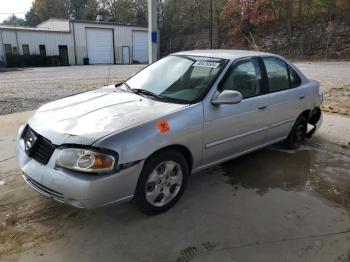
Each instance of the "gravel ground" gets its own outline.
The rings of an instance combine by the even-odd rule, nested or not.
[[[36,109],[43,103],[78,93],[94,89],[109,84],[117,83],[124,80],[134,73],[142,69],[144,65],[93,65],[87,66],[53,67],[47,68],[7,69],[0,71],[0,115]],[[325,92],[325,98],[323,110],[329,112],[350,115],[350,62],[304,62],[295,64],[310,78],[320,82],[322,88]],[[110,77],[108,81],[108,74]]]
[[[41,105],[49,101],[55,100],[75,94],[87,91],[110,84],[119,83],[144,67],[144,65],[114,65],[110,66],[104,65],[93,65],[89,66],[50,67],[40,68],[33,68],[4,70],[0,71],[0,115],[36,109]],[[110,76],[108,81],[108,75]]]
[[[326,112],[336,113],[350,116],[350,62],[307,62],[303,63],[295,63],[305,74],[308,78],[316,80],[320,82],[321,86],[325,93],[325,99],[322,106],[322,110]]]

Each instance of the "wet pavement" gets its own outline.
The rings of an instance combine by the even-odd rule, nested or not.
[[[262,195],[268,193],[270,189],[281,189],[286,191],[305,192],[330,201],[340,206],[350,210],[350,157],[345,155],[335,153],[305,145],[297,151],[285,150],[282,143],[273,146],[225,163],[218,167],[222,167],[223,175],[228,177],[227,182],[233,186],[238,190],[242,187],[248,189],[253,189],[257,194]]]
[[[129,203],[113,207],[88,211],[71,208],[40,195],[27,186],[23,180],[14,158],[14,139],[18,128],[31,113],[0,116],[1,127],[0,153],[0,261],[140,261],[144,262],[161,261],[189,262],[196,261],[278,261],[350,262],[350,256],[350,117],[326,114],[324,123],[318,133],[299,150],[286,150],[282,144],[272,146],[203,171],[190,177],[188,187],[183,197],[174,208],[163,214],[153,217],[145,216]]]
[[[322,89],[326,92],[323,110],[337,114],[325,114],[325,121],[319,132],[300,149],[295,151],[286,150],[281,143],[203,171],[190,177],[188,187],[183,197],[174,208],[159,216],[149,217],[142,214],[130,202],[119,206],[88,211],[71,208],[49,199],[35,192],[23,181],[14,157],[14,141],[19,127],[32,113],[28,112],[0,116],[0,261],[139,261],[143,262],[160,261],[193,262],[213,261],[276,262],[287,261],[350,262],[350,118],[339,114],[349,115],[350,81],[349,74],[350,62],[312,63],[305,62],[296,64],[307,76],[321,82]],[[110,69],[109,83],[119,82],[143,66],[87,66],[28,69],[1,73],[1,93],[0,114],[37,108],[41,103],[108,84],[107,75]]]

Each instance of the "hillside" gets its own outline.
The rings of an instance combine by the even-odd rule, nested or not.
[[[251,49],[275,53],[282,55],[291,59],[304,60],[308,59],[317,60],[350,60],[350,17],[345,14],[341,14],[332,20],[328,20],[321,16],[293,20],[293,25],[289,33],[284,23],[280,20],[268,22],[254,28],[254,31],[247,34],[238,34],[233,37],[226,35],[225,32],[221,32],[219,42],[217,48],[240,49]],[[173,36],[163,47],[163,53],[169,53],[169,46],[172,52],[183,50],[209,48],[209,31],[204,29],[193,34],[185,34]]]

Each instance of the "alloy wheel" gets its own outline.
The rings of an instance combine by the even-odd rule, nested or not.
[[[150,204],[157,207],[162,207],[166,205],[170,202],[176,197],[179,192],[181,188],[183,177],[182,169],[180,165],[173,161],[163,161],[151,172],[145,185],[146,200]]]

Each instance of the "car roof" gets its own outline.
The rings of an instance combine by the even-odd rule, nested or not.
[[[232,50],[218,49],[215,49],[211,50],[195,50],[179,52],[173,54],[171,55],[176,55],[197,56],[202,56],[216,58],[224,59],[228,59],[232,60],[233,59],[237,59],[249,56],[278,56],[273,54],[264,52],[253,51],[243,50]]]

